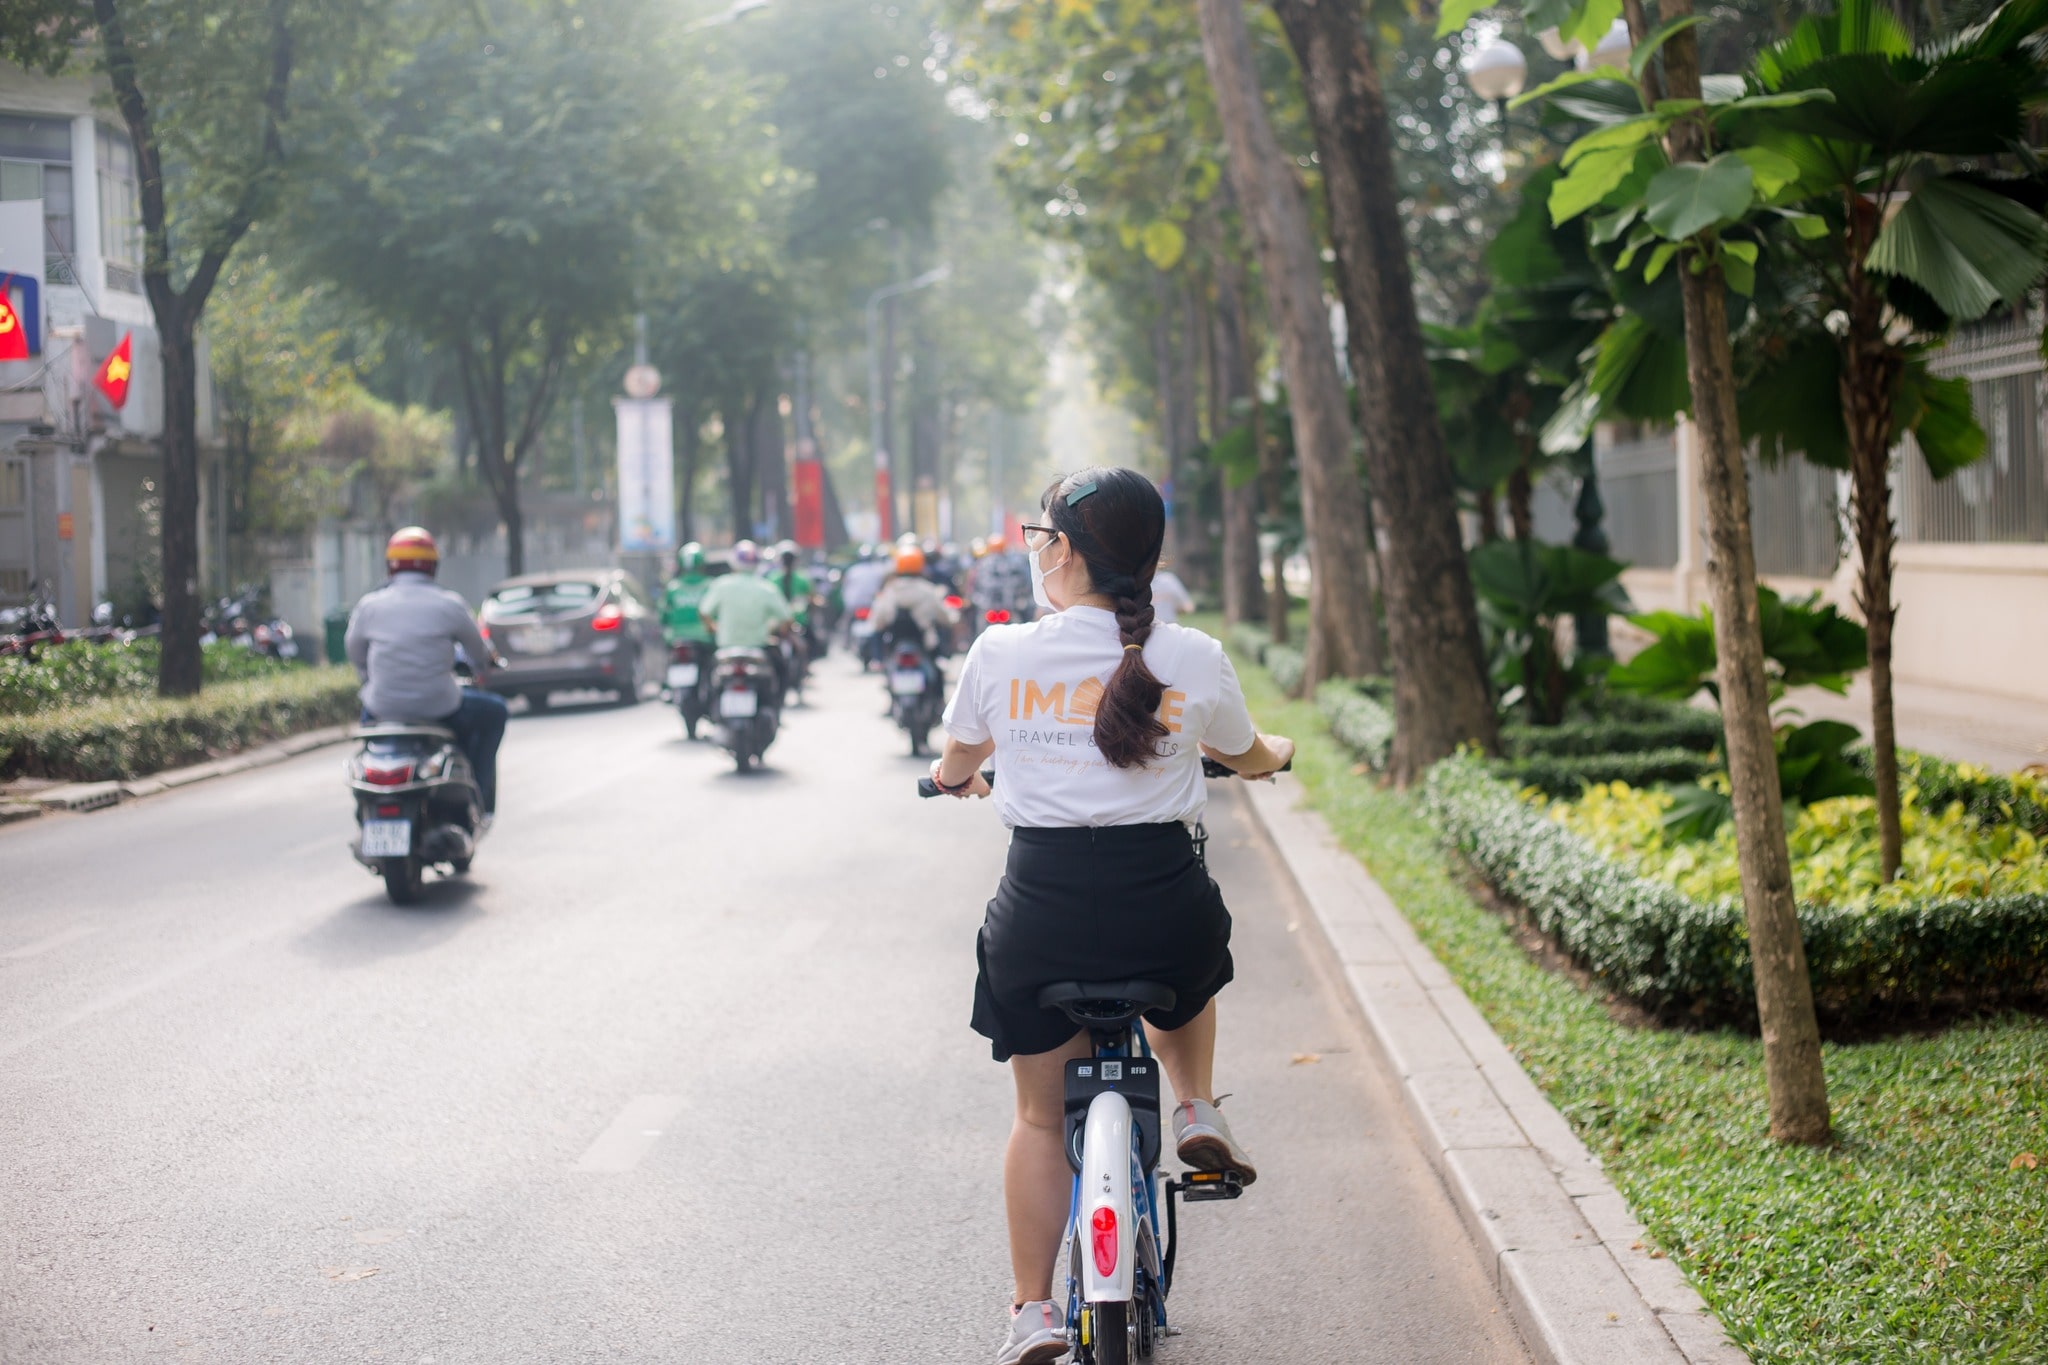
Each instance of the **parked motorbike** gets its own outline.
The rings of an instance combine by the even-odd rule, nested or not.
[[[673,644],[665,681],[672,699],[678,707],[689,740],[696,740],[700,723],[710,714],[714,671],[713,646],[704,642],[681,641]]]
[[[443,868],[447,876],[467,873],[486,825],[480,792],[470,763],[447,728],[429,724],[369,724],[355,731],[360,746],[348,764],[348,782],[355,799],[358,837],[350,849],[358,862],[382,877],[391,902],[403,905],[418,899],[427,867]]]
[[[944,676],[915,631],[897,631],[891,635],[885,655],[889,662],[887,674],[892,716],[909,737],[911,755],[921,756],[927,753],[929,734],[941,717],[944,698]]]
[[[203,616],[203,644],[224,639],[238,646],[284,661],[295,661],[301,653],[292,625],[270,610],[267,586],[260,584],[243,584],[231,595],[220,598]]]
[[[34,663],[41,648],[62,643],[67,638],[58,620],[48,581],[39,582],[25,605],[0,611],[0,656],[15,655]]]
[[[721,745],[733,756],[738,771],[747,772],[757,763],[779,730],[782,691],[775,663],[765,650],[746,648],[733,648],[717,650],[711,691]]]

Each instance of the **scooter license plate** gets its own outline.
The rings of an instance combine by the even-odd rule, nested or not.
[[[672,688],[694,687],[698,680],[698,666],[692,662],[687,664],[672,664],[668,667],[666,677],[667,685]]]
[[[890,690],[897,695],[919,695],[927,691],[927,679],[924,673],[918,670],[892,670],[890,677]]]
[[[753,690],[727,690],[720,695],[720,713],[722,717],[730,719],[752,718],[758,714],[759,698]]]
[[[405,857],[412,852],[412,822],[408,820],[372,820],[363,822],[361,828],[361,851],[364,858]]]

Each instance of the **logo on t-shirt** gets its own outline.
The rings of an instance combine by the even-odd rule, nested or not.
[[[1035,680],[1011,679],[1009,689],[1009,718],[1014,721],[1046,720],[1067,725],[1092,726],[1097,716],[1105,689],[1100,677],[1089,677],[1073,685],[1063,682],[1046,685]],[[1157,714],[1170,733],[1181,733],[1186,692],[1170,689],[1164,693]]]

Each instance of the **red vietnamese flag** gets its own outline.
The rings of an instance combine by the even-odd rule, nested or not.
[[[0,291],[0,361],[27,360],[31,354],[26,330],[10,298],[4,291]]]
[[[105,359],[95,375],[93,382],[112,406],[118,409],[124,406],[128,393],[132,368],[132,333],[125,333],[116,347]]]

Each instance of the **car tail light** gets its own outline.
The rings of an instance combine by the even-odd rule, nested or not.
[[[999,608],[986,611],[985,619],[988,624],[1008,624],[1011,620],[1011,614],[1008,610]]]
[[[897,667],[907,669],[919,667],[921,661],[918,655],[912,652],[905,651],[898,654],[896,661]]]
[[[960,609],[964,606],[964,599],[956,595],[947,595],[944,600],[945,604],[948,608],[956,611]]]
[[[864,621],[870,618],[871,610],[867,607],[859,607],[854,610],[854,619]]]
[[[1116,1274],[1119,1250],[1117,1214],[1112,1207],[1103,1206],[1096,1209],[1091,1217],[1092,1251],[1095,1267],[1099,1275],[1106,1278]]]
[[[478,629],[481,639],[487,643],[491,640],[491,633],[489,623],[479,618],[478,623]]]
[[[365,765],[364,780],[371,785],[384,786],[395,786],[404,785],[413,779],[414,765],[409,761],[393,766],[386,766],[374,764]]]
[[[624,620],[624,610],[616,603],[608,603],[597,611],[591,622],[593,630],[604,632],[620,630]]]
[[[394,804],[375,806],[376,815],[381,818],[394,818],[402,815],[402,807]]]

